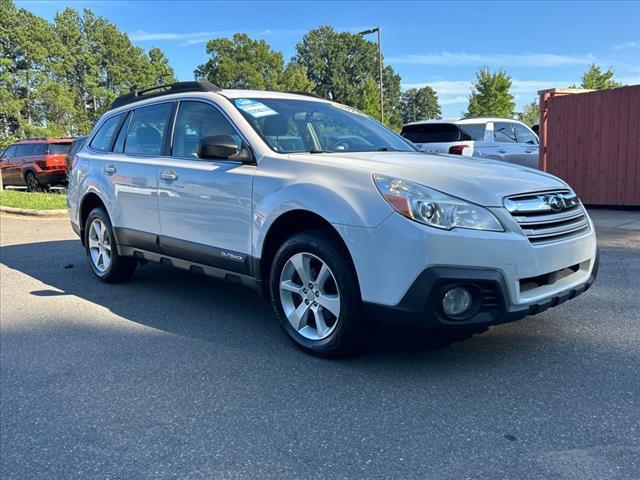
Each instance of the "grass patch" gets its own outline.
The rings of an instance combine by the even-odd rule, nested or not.
[[[0,190],[0,205],[2,206],[26,209],[35,210],[49,210],[66,209],[66,195],[62,193],[50,193],[30,192],[10,190]]]

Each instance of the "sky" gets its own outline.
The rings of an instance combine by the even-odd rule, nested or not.
[[[558,2],[336,2],[273,2],[81,1],[16,1],[17,5],[51,21],[56,12],[69,6],[80,11],[85,7],[106,18],[128,34],[133,43],[144,48],[159,47],[165,52],[179,80],[191,80],[196,66],[206,62],[205,42],[214,37],[230,37],[236,32],[244,32],[257,39],[263,39],[288,60],[295,54],[295,46],[308,30],[323,25],[354,33],[373,27],[381,27],[383,60],[401,75],[403,89],[431,85],[438,94],[444,117],[458,117],[465,111],[473,79],[478,68],[484,64],[493,69],[504,68],[513,79],[512,92],[516,98],[516,111],[536,98],[538,90],[579,84],[583,72],[592,62],[614,70],[616,79],[626,84],[640,84],[640,2],[595,2],[580,1]]]

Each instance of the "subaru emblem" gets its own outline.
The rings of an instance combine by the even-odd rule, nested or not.
[[[546,197],[546,201],[553,211],[559,211],[565,208],[565,204],[564,199],[562,196],[558,195],[551,195]]]

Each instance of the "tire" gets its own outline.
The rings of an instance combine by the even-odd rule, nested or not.
[[[25,182],[27,187],[27,191],[30,192],[39,192],[43,190],[43,188],[36,176],[33,172],[28,172],[25,176]]]
[[[90,212],[85,223],[84,234],[85,248],[90,267],[95,276],[101,281],[107,283],[120,283],[125,282],[133,276],[137,266],[137,260],[131,257],[120,256],[117,252],[112,226],[109,217],[103,208],[97,207]]]
[[[361,345],[365,333],[361,299],[356,275],[348,259],[348,253],[342,248],[337,247],[335,239],[321,231],[310,231],[295,235],[285,241],[276,254],[272,266],[269,281],[270,298],[280,324],[292,341],[306,352],[325,357],[340,357],[355,352]]]

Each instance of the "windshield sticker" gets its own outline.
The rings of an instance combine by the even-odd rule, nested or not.
[[[269,107],[260,102],[250,99],[243,98],[239,99],[236,99],[234,103],[240,109],[255,118],[258,118],[275,115],[278,115],[278,113]]]
[[[367,115],[352,107],[338,103],[331,103],[334,107],[350,113],[356,114],[362,116],[367,116]]]

